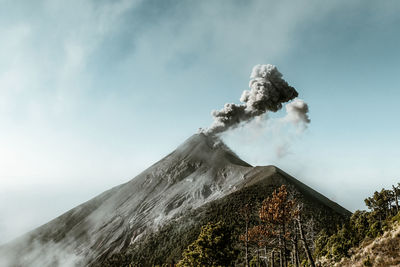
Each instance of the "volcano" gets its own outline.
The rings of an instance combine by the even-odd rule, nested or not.
[[[221,201],[247,195],[256,192],[264,195],[283,184],[291,188],[301,196],[305,207],[310,209],[314,214],[318,214],[320,223],[324,224],[328,221],[338,221],[349,216],[350,212],[294,178],[275,166],[260,166],[254,167],[242,160],[219,139],[201,134],[195,134],[188,139],[174,151],[150,167],[128,182],[115,187],[80,205],[42,226],[0,247],[0,265],[11,266],[83,266],[100,264],[112,255],[125,252],[128,248],[145,240],[148,234],[157,232],[172,221],[182,220],[179,222],[187,225],[181,229],[189,229],[190,220],[193,225],[193,210],[198,216],[211,205],[223,205]],[[263,192],[261,188],[269,188]]]

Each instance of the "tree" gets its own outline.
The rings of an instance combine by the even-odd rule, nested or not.
[[[301,218],[300,216],[296,219],[300,235],[300,238],[302,242],[309,264],[313,267],[315,267],[315,264],[308,245],[306,240],[302,223]]]
[[[245,234],[240,236],[240,240],[244,242],[245,244],[245,266],[248,267],[249,265],[248,249],[249,247],[249,225],[251,213],[251,208],[248,203],[240,209],[239,213],[244,220],[245,222]]]
[[[268,228],[264,225],[258,225],[253,227],[248,230],[248,240],[249,244],[254,244],[256,247],[257,256],[256,257],[257,261],[257,265],[259,265],[260,261],[260,255],[259,250],[260,252],[260,247],[265,247],[271,243],[270,237],[271,239],[272,235]],[[244,235],[241,235],[241,239],[243,239]]]
[[[375,191],[373,195],[364,200],[366,205],[370,211],[355,211],[348,222],[341,226],[335,233],[330,236],[328,236],[326,232],[321,232],[316,242],[316,255],[319,257],[326,256],[338,262],[341,258],[349,256],[349,249],[353,247],[357,247],[367,238],[375,238],[383,233],[390,225],[395,212],[397,213],[399,208],[398,199],[399,197],[400,183],[399,186],[392,186],[393,190],[387,190]]]
[[[201,228],[201,231],[197,239],[191,244],[187,248],[183,253],[181,262],[180,260],[177,266],[231,266],[235,258],[236,254],[231,245],[231,235],[224,223],[220,222],[214,223],[209,223]]]
[[[293,246],[292,257],[291,255],[292,261],[292,265],[296,266],[296,267],[300,266],[300,258],[298,246],[298,236],[296,233],[292,235],[291,239]],[[293,228],[295,232],[297,228],[296,225],[296,221],[293,222]]]
[[[394,194],[391,190],[387,190],[383,189],[379,192],[375,191],[373,196],[371,197],[366,198],[364,201],[366,205],[373,213],[373,214],[377,216],[380,222],[381,222],[391,215],[391,204],[394,200]]]
[[[397,186],[392,185],[395,201],[396,210],[396,214],[399,213],[399,205],[398,201],[400,193],[400,184],[399,182]]]
[[[315,241],[315,252],[316,258],[320,258],[328,255],[327,244],[330,236],[328,234],[326,230],[327,229],[322,229],[319,233]]]
[[[288,225],[290,225],[297,215],[296,202],[294,199],[289,199],[287,190],[285,185],[282,185],[279,189],[274,191],[271,197],[266,198],[263,202],[259,212],[259,216],[261,220],[264,224],[265,229],[264,229],[266,236],[275,237],[278,241],[278,247],[280,250],[280,260],[282,266],[287,266],[287,247],[286,243],[290,238],[291,233],[290,233]]]

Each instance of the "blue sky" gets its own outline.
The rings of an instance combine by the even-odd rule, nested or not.
[[[80,1],[16,1],[0,0],[0,218],[0,243],[43,223],[103,191],[128,180],[171,151],[200,127],[207,127],[211,122],[211,110],[221,108],[225,102],[238,102],[242,91],[247,89],[251,68],[257,64],[274,64],[310,107],[311,125],[302,135],[291,138],[288,155],[278,159],[271,150],[281,137],[263,132],[255,134],[252,127],[238,129],[224,136],[225,141],[245,160],[254,165],[275,164],[349,209],[364,208],[363,199],[374,191],[400,181],[399,169],[400,163],[399,89],[400,57],[399,49],[400,3],[396,1],[225,1]]]

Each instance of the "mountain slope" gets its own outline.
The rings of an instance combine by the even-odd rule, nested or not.
[[[202,134],[198,134],[191,137],[173,152],[146,170],[130,181],[105,192],[89,201],[71,210],[50,222],[36,229],[2,248],[13,261],[24,263],[38,262],[38,265],[47,264],[54,259],[47,259],[43,262],[43,255],[52,255],[56,243],[58,249],[66,253],[79,255],[81,264],[85,264],[97,258],[105,257],[111,253],[119,251],[146,233],[149,229],[153,229],[179,212],[202,205],[207,202],[220,197],[230,192],[235,184],[242,179],[244,174],[251,166],[240,159],[221,142],[212,139]],[[43,253],[35,255],[38,247]]]
[[[68,259],[67,264],[86,265],[90,263],[101,262],[112,254],[127,250],[129,246],[143,239],[147,233],[154,232],[173,218],[178,218],[206,204],[256,184],[265,184],[269,188],[285,183],[297,188],[300,194],[309,197],[311,201],[323,206],[322,210],[332,210],[335,214],[348,215],[347,211],[275,167],[253,167],[239,158],[218,139],[208,137],[203,134],[196,134],[189,138],[173,152],[128,182],[113,188],[86,202],[44,225],[0,248],[0,258],[6,259],[9,265],[13,264],[27,266],[56,266]]]
[[[245,229],[244,221],[237,212],[245,203],[253,206],[253,216],[250,221],[250,225],[258,225],[257,206],[279,186],[285,184],[290,191],[304,207],[302,214],[304,221],[313,220],[313,230],[316,234],[322,229],[333,230],[350,216],[350,212],[326,198],[274,166],[254,167],[245,176],[245,180],[238,184],[235,191],[223,197],[207,203],[199,208],[189,211],[181,216],[173,218],[155,232],[149,234],[142,240],[133,244],[128,249],[118,253],[106,261],[100,260],[94,266],[126,266],[130,263],[142,266],[150,266],[175,263],[180,260],[183,250],[197,238],[201,227],[209,222],[214,222],[222,221],[228,226],[231,233],[233,245],[240,248],[239,236]],[[243,262],[236,262],[237,265],[243,265]],[[244,257],[238,257],[239,261]]]
[[[273,185],[277,187],[283,184],[287,185],[293,188],[301,195],[312,200],[312,202],[316,203],[320,203],[337,213],[345,216],[349,216],[349,211],[344,208],[336,203],[330,200],[324,196],[303,183],[293,177],[282,170],[274,166],[257,166],[252,168],[250,172],[246,173],[245,178],[239,186],[250,186],[259,183],[265,183]],[[277,174],[279,175],[272,175]]]

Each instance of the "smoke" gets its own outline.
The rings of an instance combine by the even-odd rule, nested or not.
[[[266,156],[265,151],[275,151],[274,155],[269,155],[275,159],[280,159],[291,153],[291,148],[293,141],[297,140],[308,126],[311,121],[308,114],[309,110],[308,104],[301,99],[297,98],[298,92],[283,79],[282,75],[274,65],[255,65],[251,71],[249,86],[250,90],[245,90],[242,94],[240,100],[243,104],[234,104],[230,103],[226,104],[223,109],[214,111],[212,113],[214,120],[210,127],[206,129],[201,129],[202,132],[210,136],[221,136],[225,139],[235,139],[242,149],[244,143],[250,143],[254,144],[258,140],[269,140],[262,143],[262,153],[261,159]],[[286,115],[276,118],[270,117],[268,111],[276,112],[281,109],[285,102],[290,102],[285,104]],[[252,146],[252,155],[254,155],[254,146]]]
[[[309,118],[308,113],[309,111],[308,104],[303,101],[303,100],[299,99],[295,99],[295,100],[289,103],[285,106],[287,114],[283,119],[284,122],[288,122],[294,124],[301,131],[305,130],[311,121]]]
[[[277,158],[282,158],[289,154],[291,146],[294,140],[298,139],[304,131],[308,126],[311,121],[308,115],[309,109],[307,103],[300,99],[296,98],[291,102],[285,105],[286,112],[286,116],[282,118],[276,120],[275,123],[270,124],[274,130],[275,134],[275,140],[278,142],[275,146],[275,154]],[[289,127],[288,126],[290,125],[294,126],[294,129]]]
[[[229,103],[225,104],[224,108],[220,110],[215,110],[211,112],[214,120],[210,127],[201,131],[208,135],[214,135],[236,127],[242,123],[246,123],[259,116],[269,111],[276,112],[282,108],[282,104],[291,100],[298,96],[297,91],[286,82],[282,77],[282,75],[274,65],[268,64],[266,65],[254,65],[250,78],[249,86],[250,90],[245,90],[242,94],[240,100],[243,104],[236,105],[238,104]]]

